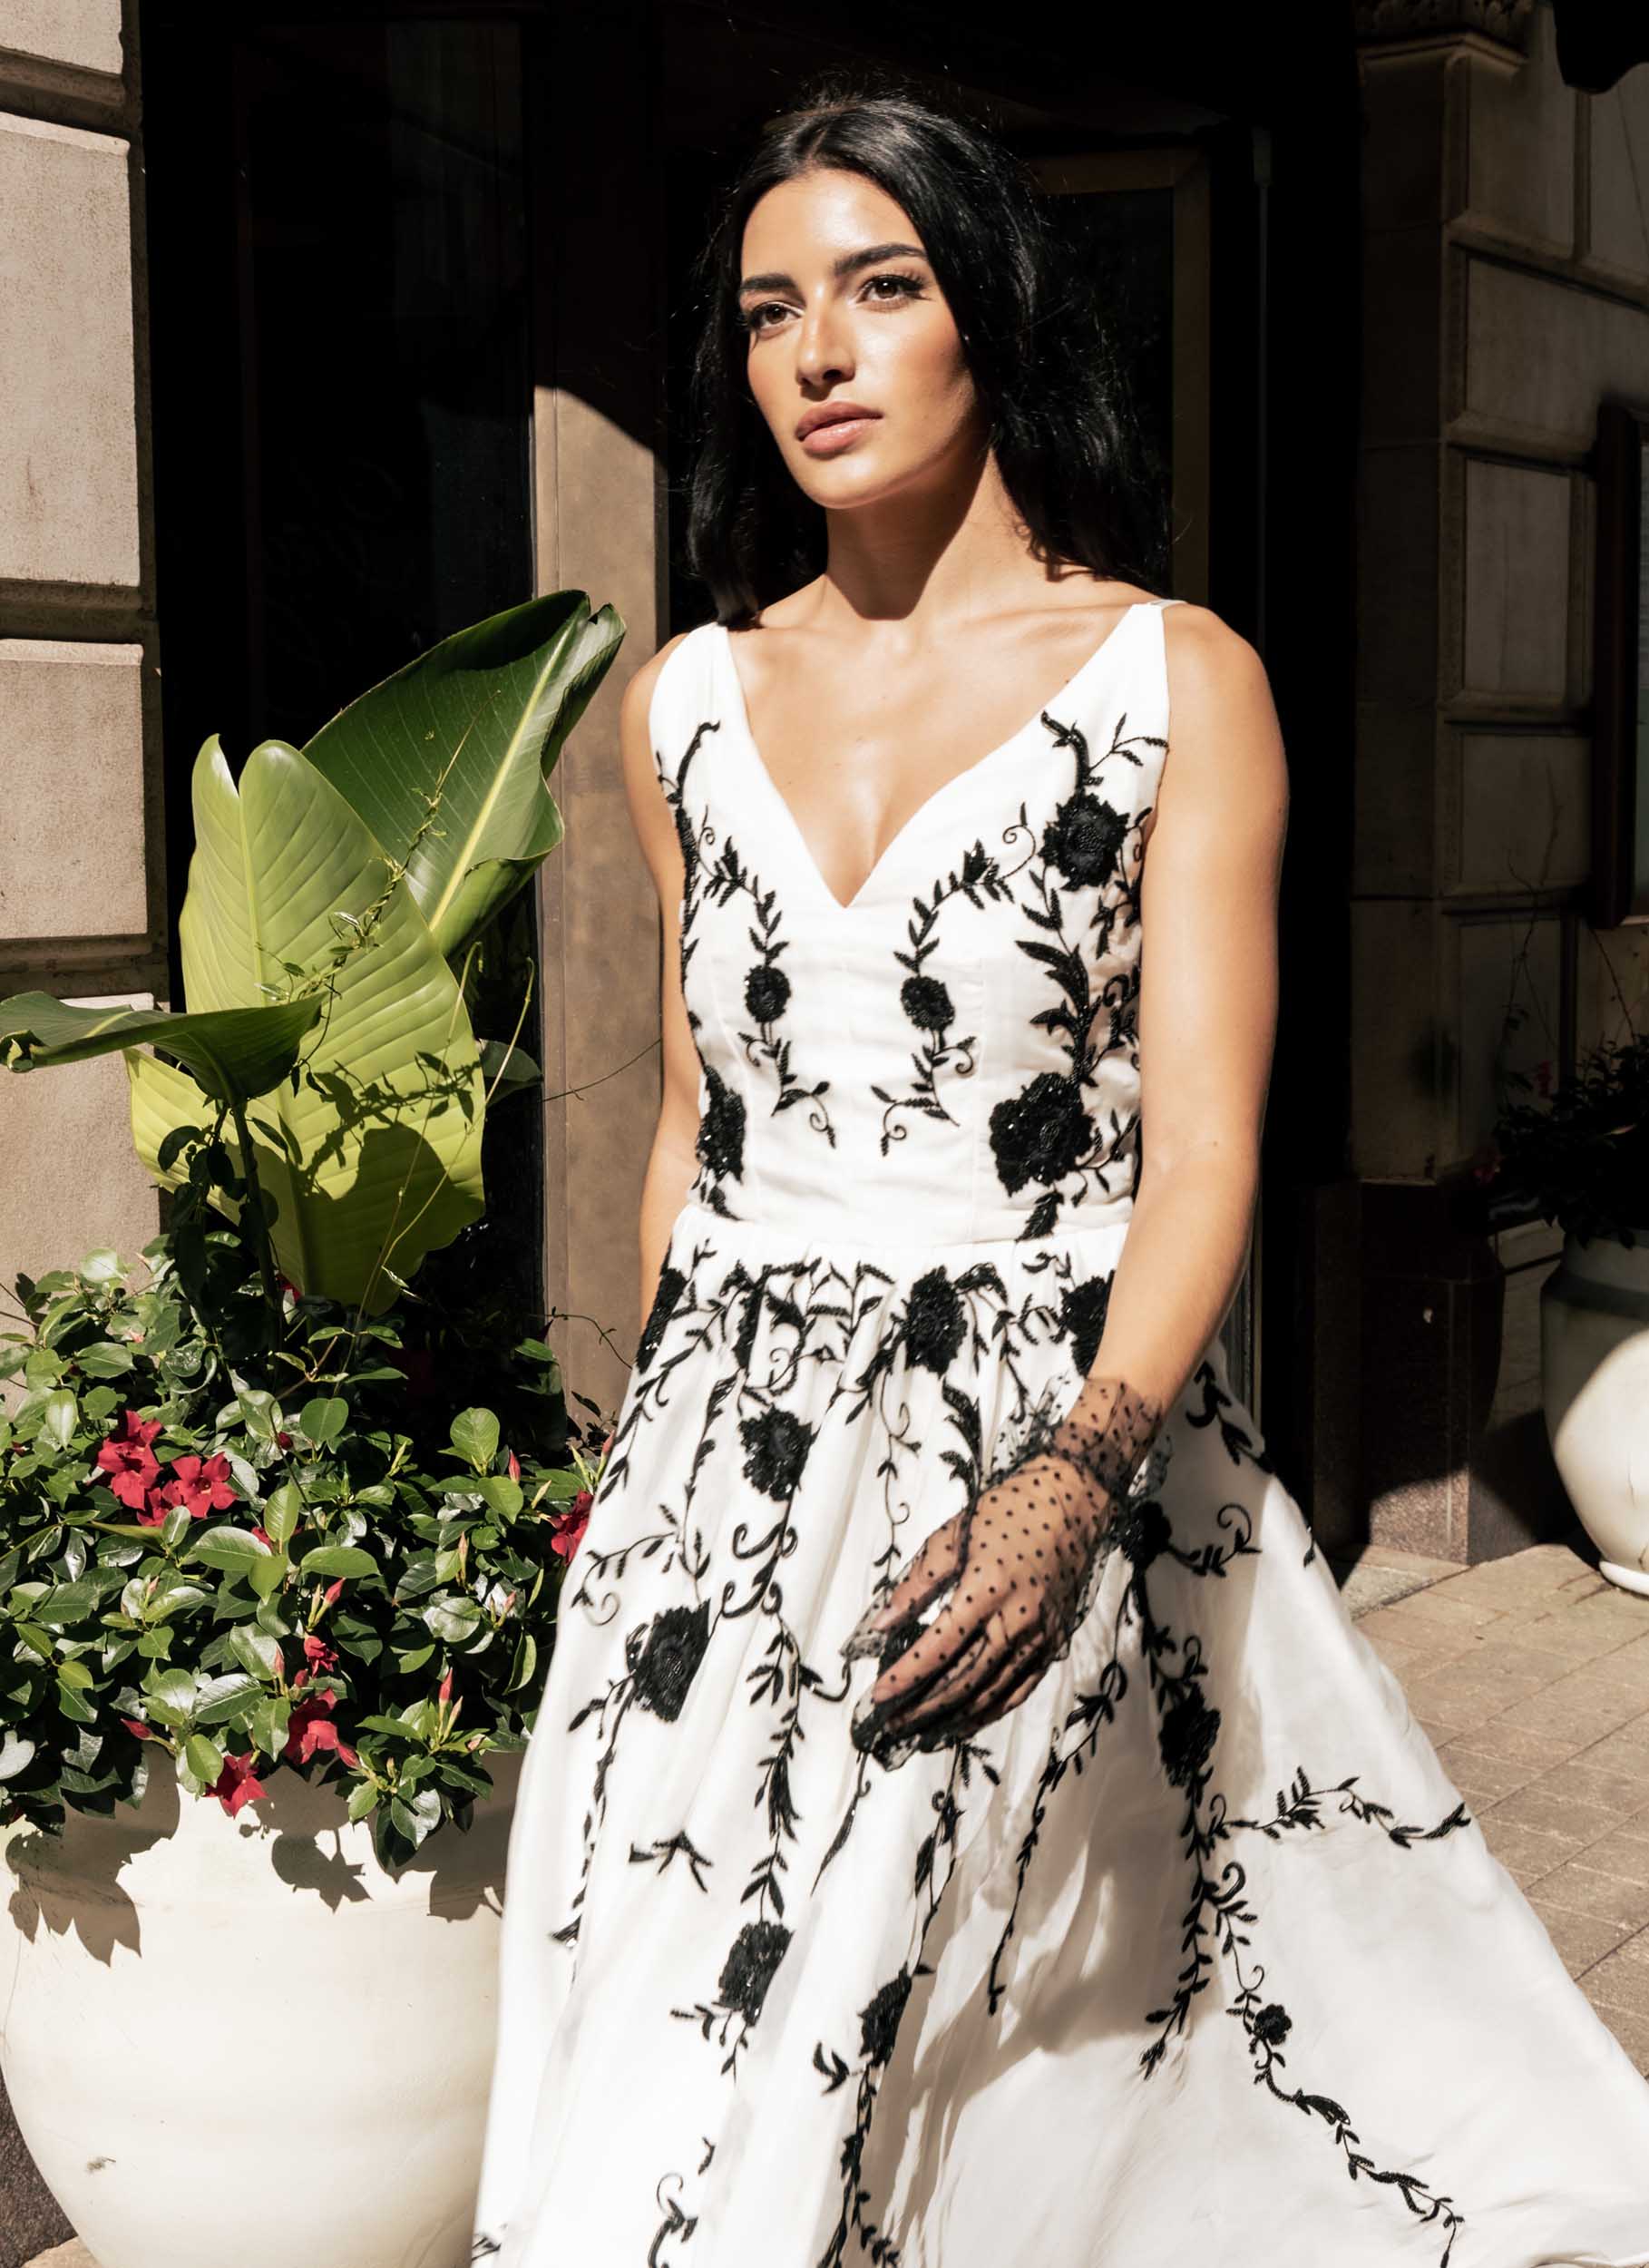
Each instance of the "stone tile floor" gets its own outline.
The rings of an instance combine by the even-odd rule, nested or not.
[[[1649,2076],[1649,1600],[1622,1592],[1596,1573],[1595,1554],[1578,1529],[1572,1538],[1469,1568],[1374,1546],[1336,1570],[1351,1612],[1393,1672],[1493,1849],[1533,1904],[1570,1971],[1640,2069]],[[28,2268],[97,2268],[84,2247],[73,2243],[37,2256]]]

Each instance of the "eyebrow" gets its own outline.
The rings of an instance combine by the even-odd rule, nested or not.
[[[864,268],[893,258],[908,257],[925,259],[926,256],[917,245],[893,241],[865,248],[842,255],[831,266],[832,279],[840,280]],[[768,271],[743,278],[738,288],[740,297],[751,292],[796,288],[794,278],[785,271]]]

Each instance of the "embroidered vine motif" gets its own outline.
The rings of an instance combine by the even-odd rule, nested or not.
[[[941,1077],[965,1079],[974,1071],[978,1036],[952,1037],[956,1013],[951,989],[926,966],[940,946],[940,915],[953,900],[962,899],[977,909],[1010,894],[995,863],[976,840],[948,876],[932,884],[931,896],[915,895],[907,926],[908,950],[894,948],[893,959],[908,972],[899,988],[900,1009],[922,1037],[912,1057],[912,1079],[902,1095],[873,1081],[870,1091],[883,1106],[879,1149],[884,1157],[893,1144],[908,1137],[903,1116],[912,1112],[956,1124],[939,1094]]]
[[[743,989],[743,1006],[758,1030],[737,1034],[747,1059],[757,1067],[770,1067],[779,1087],[774,1114],[807,1103],[807,1123],[834,1148],[836,1136],[824,1097],[831,1083],[825,1079],[806,1086],[792,1073],[792,1040],[780,1034],[779,1026],[792,1001],[791,981],[779,962],[788,947],[782,934],[782,913],[776,889],[763,887],[758,877],[747,868],[731,838],[722,844],[719,858],[706,872],[703,903],[726,905],[741,894],[750,900],[748,942],[761,957],[747,972]]]

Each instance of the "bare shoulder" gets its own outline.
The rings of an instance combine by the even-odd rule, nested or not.
[[[1168,682],[1171,749],[1182,770],[1198,767],[1204,758],[1228,777],[1239,770],[1252,782],[1255,772],[1282,767],[1281,735],[1269,678],[1261,656],[1252,643],[1210,608],[1186,602],[1163,609],[1166,666]]]
[[[662,670],[671,655],[693,632],[680,631],[669,639],[646,661],[639,665],[626,682],[620,698],[620,723],[623,729],[638,731],[642,738],[646,738],[646,725],[653,692]]]

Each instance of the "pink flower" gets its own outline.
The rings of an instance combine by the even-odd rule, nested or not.
[[[519,1481],[522,1470],[519,1458],[512,1449],[507,1455],[507,1474],[512,1480]]]
[[[285,1761],[296,1765],[307,1764],[320,1751],[331,1751],[351,1767],[358,1762],[357,1753],[341,1740],[337,1725],[330,1720],[337,1700],[335,1690],[329,1687],[319,1690],[296,1706],[290,1714],[288,1742],[283,1752]]]
[[[449,1667],[443,1677],[438,1691],[438,1700],[444,1706],[452,1700],[454,1682],[453,1671]]]
[[[239,1756],[227,1755],[220,1778],[208,1792],[218,1796],[227,1813],[232,1817],[247,1804],[263,1800],[268,1793],[255,1776],[256,1753],[249,1752]]]
[[[551,1549],[569,1561],[575,1553],[588,1525],[590,1509],[592,1501],[592,1491],[584,1489],[577,1493],[563,1510],[551,1513]]]
[[[165,1506],[184,1506],[194,1519],[203,1519],[210,1510],[226,1510],[239,1500],[229,1483],[229,1468],[226,1455],[219,1454],[204,1461],[192,1454],[177,1459],[171,1469],[171,1478],[158,1493]]]
[[[123,1413],[122,1430],[104,1441],[96,1453],[95,1465],[109,1475],[112,1491],[124,1506],[140,1510],[161,1470],[150,1445],[161,1431],[161,1421],[144,1422],[130,1409]]]

